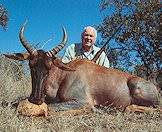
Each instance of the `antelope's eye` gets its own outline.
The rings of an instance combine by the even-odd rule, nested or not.
[[[53,63],[54,62],[50,61],[47,63],[51,66]]]
[[[45,64],[48,69],[50,69],[52,65],[53,64],[52,59],[49,58],[45,60]]]

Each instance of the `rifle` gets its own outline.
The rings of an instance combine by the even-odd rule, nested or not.
[[[123,24],[119,24],[121,25],[116,29],[114,33],[106,42],[102,47],[96,54],[91,61],[95,62],[95,64],[97,60],[103,51],[105,50],[106,46],[109,42],[115,35],[124,23],[121,23]],[[125,22],[125,21],[124,20],[124,22]]]

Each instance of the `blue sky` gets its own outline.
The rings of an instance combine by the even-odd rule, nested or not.
[[[5,31],[0,27],[0,53],[12,52],[20,52],[25,50],[20,44],[18,36],[19,30],[22,24],[27,20],[28,21],[25,33],[26,38],[33,44],[41,43],[39,44],[40,48],[47,40],[51,40],[45,45],[43,49],[47,51],[58,44],[62,38],[62,31],[61,26],[64,25],[67,30],[69,39],[68,40],[68,45],[75,42],[80,42],[80,34],[85,26],[91,25],[93,26],[101,23],[102,15],[99,10],[99,4],[100,0],[0,0],[0,4],[3,4],[7,8],[10,18],[7,31]]]

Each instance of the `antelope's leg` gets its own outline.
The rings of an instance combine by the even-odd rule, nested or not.
[[[130,94],[132,98],[132,103],[130,104],[135,104],[139,106],[148,106],[157,107],[160,103],[160,95],[157,89],[154,84],[150,82],[140,78],[135,77],[137,78],[132,78],[127,82],[130,92]]]
[[[125,111],[128,112],[140,112],[138,113],[151,112],[158,111],[162,112],[162,110],[158,108],[147,107],[143,106],[134,105],[130,105],[126,107]]]
[[[55,112],[55,113],[59,112],[57,113],[62,113],[66,115],[73,114],[71,115],[76,115],[86,113],[91,111],[91,107],[80,102],[72,101],[68,101],[66,102],[51,104],[49,104],[49,111],[51,111],[51,113]]]

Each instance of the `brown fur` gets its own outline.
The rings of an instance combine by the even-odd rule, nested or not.
[[[52,97],[56,97],[62,102],[73,100],[75,100],[79,102],[81,98],[84,103],[85,104],[89,104],[90,108],[96,105],[102,105],[107,106],[116,107],[120,109],[124,109],[129,105],[133,103],[134,103],[146,106],[153,106],[158,104],[159,102],[159,96],[158,91],[157,91],[155,86],[152,84],[150,88],[150,92],[154,92],[150,95],[146,93],[136,93],[137,90],[133,91],[134,87],[128,87],[132,85],[129,84],[135,85],[132,83],[137,82],[144,82],[149,84],[150,83],[143,79],[115,69],[110,69],[97,65],[92,62],[85,60],[76,60],[74,61],[69,63],[68,66],[75,69],[75,71],[65,71],[58,68],[52,68],[49,73],[49,76],[46,81],[46,94]],[[139,86],[139,91],[141,91],[146,88],[142,85],[140,88]],[[141,95],[139,94],[145,94],[143,98],[139,98],[139,101],[137,97]],[[79,93],[79,90],[86,92],[84,93]],[[73,95],[70,93],[75,93],[76,95],[77,96]],[[134,94],[136,94],[136,98],[135,98],[134,99]],[[149,101],[149,96],[153,96],[150,99]],[[83,85],[86,87],[80,86],[78,85]],[[133,101],[137,98],[137,101]],[[79,94],[83,94],[84,95],[79,95]],[[78,89],[78,94],[77,92]]]
[[[23,60],[28,59],[31,72],[32,84],[32,92],[29,98],[30,103],[37,104],[37,105],[30,104],[25,102],[26,106],[22,101],[19,106],[23,105],[22,110],[27,108],[30,112],[28,113],[33,113],[28,106],[33,105],[32,108],[40,106],[44,101],[51,104],[56,111],[63,110],[67,110],[85,108],[94,108],[94,106],[99,105],[114,107],[123,110],[130,105],[150,106],[155,107],[160,104],[160,97],[159,93],[154,84],[143,79],[139,77],[114,69],[103,67],[96,64],[94,62],[83,59],[78,59],[71,62],[67,64],[63,64],[60,59],[57,59],[55,55],[64,47],[67,40],[67,35],[65,29],[63,29],[64,36],[61,44],[54,48],[50,51],[46,52],[42,50],[34,50],[24,37],[24,30],[25,26],[23,26],[20,31],[19,37],[21,42],[24,47],[29,53],[24,55],[17,54],[11,55],[5,55],[6,57],[18,60]],[[42,113],[42,108],[38,108],[35,112]]]
[[[159,94],[156,88],[152,83],[145,80],[139,77],[114,69],[103,67],[96,64],[88,60],[82,59],[75,60],[69,63],[64,67],[65,64],[60,64],[60,60],[56,59],[52,60],[48,57],[41,51],[40,53],[38,50],[38,54],[34,57],[38,59],[29,60],[29,64],[31,69],[32,85],[32,92],[29,98],[29,102],[39,105],[45,101],[50,104],[54,104],[54,109],[61,110],[74,109],[78,109],[86,107],[92,108],[97,105],[113,107],[123,110],[128,106],[132,104],[144,106],[149,106],[156,107],[160,102],[159,98]],[[28,109],[28,105],[23,105],[21,113],[27,115],[37,115],[37,113],[43,113],[42,108],[37,109],[34,114]],[[22,112],[27,106],[28,113]],[[61,104],[59,106],[55,105],[59,103]],[[34,106],[37,107],[37,105]]]

